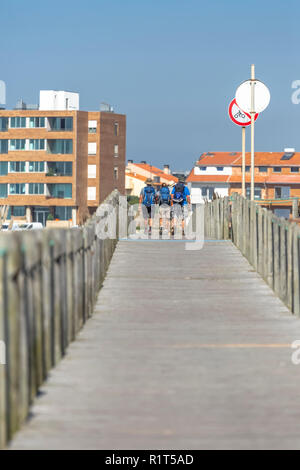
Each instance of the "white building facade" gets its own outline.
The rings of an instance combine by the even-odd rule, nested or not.
[[[202,155],[191,171],[187,179],[188,186],[191,194],[191,204],[203,203],[206,200],[212,200],[214,195],[221,197],[228,196],[230,186],[229,182],[232,175],[232,166],[239,156],[235,152],[229,153],[218,152],[214,153],[210,152]]]

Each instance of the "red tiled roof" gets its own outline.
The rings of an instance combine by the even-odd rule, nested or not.
[[[266,184],[300,184],[300,175],[285,175],[276,174],[269,176],[261,176],[255,175],[255,183]],[[229,183],[237,183],[241,184],[242,182],[242,175],[231,175],[229,179]],[[250,183],[251,179],[250,175],[247,174],[245,178],[245,183]]]
[[[125,176],[127,176],[138,179],[144,182],[146,181],[147,177],[134,173],[128,172],[130,173],[125,173]]]
[[[267,181],[268,184],[274,184],[278,183],[283,184],[300,184],[300,175],[286,175],[274,174],[269,177]]]
[[[166,173],[160,169],[154,166],[148,164],[136,163],[131,164],[149,172],[153,174],[153,176],[159,176],[169,181],[171,181],[178,182],[178,178],[172,175],[170,175]]]
[[[210,152],[200,156],[197,164],[201,166],[207,166],[209,165],[214,166],[218,165],[227,166],[225,165],[234,166],[242,166],[242,159],[241,152]],[[300,166],[300,152],[296,153],[288,160],[281,160],[285,152],[255,152],[255,166]],[[246,152],[246,165],[250,165],[251,161],[251,156],[250,152]]]
[[[227,165],[231,166],[233,165],[235,161],[239,159],[240,153],[234,152],[208,152],[208,153],[201,155],[197,164],[205,166],[210,165],[214,166],[217,165],[227,166]]]
[[[229,183],[241,183],[242,181],[242,176],[241,174],[239,175],[231,175],[229,178]],[[255,183],[266,183],[268,179],[268,176],[261,176],[255,175]],[[248,174],[246,174],[245,177],[245,181],[246,183],[250,183],[251,181],[251,176]]]
[[[224,183],[228,182],[228,181],[230,177],[229,175],[195,175],[194,173],[194,169],[193,169],[187,178],[186,182],[224,182]]]

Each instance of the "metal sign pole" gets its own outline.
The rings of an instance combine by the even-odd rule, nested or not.
[[[254,174],[255,166],[254,168],[255,161],[254,140],[254,130],[255,122],[254,124],[255,112],[255,65],[252,64],[251,67],[251,112],[250,110],[251,118],[251,199],[253,202],[254,198],[254,189],[255,185],[254,178],[255,178]]]
[[[242,128],[242,196],[244,197],[246,196],[245,183],[245,142],[246,132],[246,128],[244,125]]]

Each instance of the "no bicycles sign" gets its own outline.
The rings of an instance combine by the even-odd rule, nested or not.
[[[237,104],[235,99],[233,99],[230,104],[229,107],[228,111],[230,119],[237,125],[245,127],[245,126],[249,126],[251,123],[251,115],[241,110]],[[255,116],[255,122],[258,117],[258,112]]]

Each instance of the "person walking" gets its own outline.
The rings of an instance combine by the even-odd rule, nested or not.
[[[190,205],[190,192],[188,188],[185,184],[184,178],[180,178],[178,183],[174,187],[171,194],[171,203],[173,207],[172,229],[172,233],[174,236],[174,219],[178,219],[182,221],[182,235],[184,235],[184,228],[185,218],[187,214],[188,205]]]
[[[170,226],[171,204],[171,196],[170,191],[168,185],[164,182],[161,186],[160,190],[157,193],[157,201],[159,205],[159,218],[160,216],[159,225],[159,230],[160,236],[162,233],[164,228],[168,231],[170,230]]]
[[[145,233],[151,233],[152,223],[152,211],[154,211],[155,199],[155,190],[152,185],[152,181],[149,177],[146,181],[146,186],[141,190],[139,202],[139,207],[142,211],[145,223]]]

